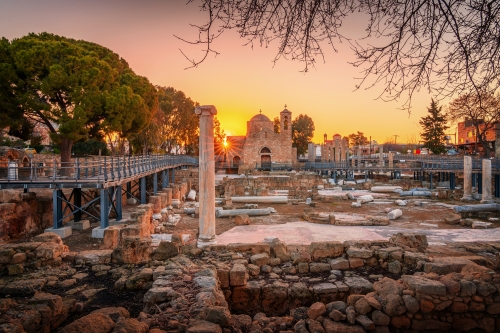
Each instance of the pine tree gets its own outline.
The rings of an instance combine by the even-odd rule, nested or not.
[[[445,130],[449,128],[446,124],[447,120],[446,115],[442,114],[442,106],[438,107],[437,103],[432,99],[430,108],[427,108],[429,113],[426,117],[422,117],[419,122],[423,129],[423,133],[420,134],[424,142],[424,147],[428,148],[435,154],[439,154],[443,153],[447,150],[444,145],[445,135]]]

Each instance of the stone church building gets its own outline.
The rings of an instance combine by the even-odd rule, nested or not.
[[[215,150],[219,152],[218,161],[224,160],[227,166],[238,167],[240,171],[257,168],[268,169],[277,164],[293,164],[296,160],[296,148],[292,148],[292,114],[285,106],[284,110],[280,112],[280,133],[276,133],[274,129],[274,122],[261,112],[252,117],[247,123],[247,132],[245,136],[228,136],[226,139],[226,146]]]

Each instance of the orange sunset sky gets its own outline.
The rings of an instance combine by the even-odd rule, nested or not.
[[[242,46],[246,42],[233,31],[224,33],[216,42],[213,48],[221,53],[216,57],[210,56],[199,68],[184,70],[189,64],[178,49],[182,49],[189,57],[197,59],[203,55],[200,46],[190,46],[175,38],[174,34],[187,39],[195,39],[197,32],[189,23],[200,24],[206,21],[205,13],[200,13],[196,2],[186,5],[187,0],[98,1],[94,0],[77,1],[51,0],[0,0],[0,35],[9,39],[19,38],[31,32],[48,32],[76,39],[84,39],[107,47],[126,59],[136,73],[146,77],[154,84],[174,87],[201,104],[212,104],[216,106],[222,127],[228,135],[244,135],[246,131],[246,122],[260,110],[271,119],[279,115],[285,104],[294,118],[300,114],[306,114],[312,118],[316,126],[314,142],[321,143],[325,132],[330,139],[336,132],[344,136],[359,130],[380,143],[397,135],[397,143],[404,142],[413,137],[418,139],[421,128],[417,121],[426,114],[432,97],[425,91],[420,92],[414,97],[411,117],[400,108],[403,102],[386,102],[376,99],[383,86],[354,91],[360,69],[347,63],[355,59],[347,43],[338,45],[339,52],[335,53],[324,43],[325,63],[318,61],[315,69],[302,74],[303,64],[297,62],[281,60],[273,67],[272,61],[277,50],[277,44],[272,44],[267,48]],[[344,24],[344,34],[354,37],[360,37],[367,23],[360,17],[349,17]],[[448,132],[455,132],[455,125]]]

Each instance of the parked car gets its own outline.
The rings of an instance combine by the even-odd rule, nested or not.
[[[459,155],[458,151],[454,149],[449,149],[446,154],[451,156],[458,155]]]

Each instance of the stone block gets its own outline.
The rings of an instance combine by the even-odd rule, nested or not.
[[[246,285],[232,288],[231,301],[232,299],[232,305],[231,310],[237,312],[247,312],[249,308],[255,311],[259,311],[261,307],[260,298],[261,292],[261,288],[265,282],[259,281],[249,281]]]
[[[332,259],[330,262],[331,269],[336,270],[345,270],[349,269],[349,261],[344,258],[335,258],[337,259]]]
[[[402,278],[403,282],[407,284],[413,291],[418,292],[423,294],[432,295],[442,296],[446,294],[446,286],[442,283],[438,281],[431,280],[420,276],[410,275],[403,275]]]
[[[236,215],[235,218],[235,225],[238,226],[245,225],[249,225],[250,223],[250,219],[248,215],[247,214],[243,214],[241,215]]]
[[[103,242],[102,249],[113,249],[118,246],[119,242],[119,239],[120,231],[118,228],[114,227],[109,227],[104,230],[103,237]]]
[[[92,230],[92,238],[96,238],[101,239],[104,237],[104,233],[107,228],[101,228],[100,226],[93,229]]]
[[[13,255],[10,263],[13,264],[19,264],[25,262],[27,259],[27,254],[25,253],[17,253]]]
[[[123,239],[121,250],[121,258],[123,261],[123,263],[137,264],[146,263],[150,260],[152,250],[151,245],[152,241],[150,237],[132,236],[128,236]]]
[[[17,253],[12,249],[0,249],[0,264],[7,264],[11,263],[13,256]]]
[[[82,220],[77,222],[73,221],[70,224],[70,228],[71,226],[72,230],[85,230],[89,228],[90,228],[90,221],[88,220]]]
[[[373,291],[373,287],[372,283],[365,279],[360,277],[346,277],[344,281],[344,282],[349,288],[349,293],[352,294],[366,294]]]
[[[308,246],[308,251],[311,255],[312,260],[317,260],[325,258],[332,258],[339,257],[344,251],[344,245],[337,241],[330,241],[328,242],[313,242]]]
[[[179,250],[178,246],[174,243],[173,242],[169,242],[161,241],[159,246],[155,249],[151,257],[152,261],[153,260],[163,261],[176,256],[179,254]]]
[[[246,284],[248,279],[248,274],[244,265],[236,264],[231,269],[229,274],[230,276],[230,286],[242,286]]]
[[[398,246],[405,248],[413,248],[423,252],[428,246],[426,235],[422,234],[408,233],[399,233],[394,235],[390,238],[390,242]]]
[[[350,247],[347,251],[349,258],[355,258],[368,259],[372,257],[373,255],[373,251],[369,249],[353,247]]]
[[[269,257],[267,253],[259,253],[261,254],[256,254],[250,257],[250,262],[255,265],[260,267],[269,263]]]
[[[351,269],[354,269],[365,266],[364,265],[364,261],[362,259],[356,258],[350,258],[349,261],[349,265]]]
[[[89,265],[108,264],[111,262],[111,258],[112,250],[90,250],[86,251],[82,251],[78,253],[75,257],[75,263],[78,265],[88,264]]]
[[[49,260],[59,258],[66,248],[63,244],[47,243],[43,243],[35,249],[35,254],[36,258],[40,258]]]
[[[48,233],[53,233],[57,234],[60,238],[65,238],[71,235],[72,234],[72,230],[71,227],[62,227],[60,228],[51,228],[45,229],[45,232]]]
[[[272,285],[265,285],[262,289],[262,309],[267,315],[276,316],[284,315],[288,307],[288,284],[279,281],[275,281]]]
[[[309,272],[314,273],[327,272],[331,270],[331,267],[329,263],[310,263],[309,266]]]
[[[24,265],[20,263],[21,264],[18,264],[8,265],[8,274],[11,275],[19,275],[24,273]]]

